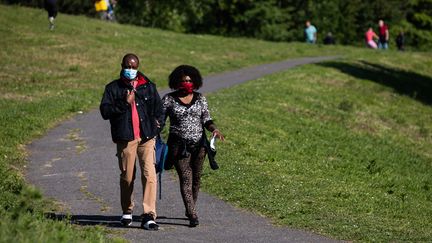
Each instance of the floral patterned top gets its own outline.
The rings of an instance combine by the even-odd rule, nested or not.
[[[170,117],[170,124],[169,133],[178,136],[188,143],[197,143],[201,140],[203,132],[203,126],[207,127],[209,124],[213,123],[208,109],[208,104],[205,97],[201,93],[195,92],[192,101],[188,104],[184,104],[177,96],[173,95],[175,92],[167,94],[162,98],[163,112],[166,121],[166,117]]]

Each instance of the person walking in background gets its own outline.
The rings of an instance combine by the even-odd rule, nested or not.
[[[404,51],[405,38],[404,33],[403,31],[400,31],[396,38],[396,42],[398,50],[400,51]]]
[[[388,49],[389,34],[389,30],[387,25],[385,24],[383,20],[379,20],[379,24],[378,22],[379,28],[379,35],[378,48],[381,49]]]
[[[306,27],[304,31],[306,39],[306,43],[310,43],[312,44],[316,43],[317,37],[317,29],[311,24],[309,20],[307,21],[306,22]]]
[[[365,40],[366,44],[369,48],[376,49],[377,49],[377,45],[374,39],[378,39],[379,38],[376,33],[375,33],[371,27],[370,26],[368,30],[365,34]]]
[[[115,14],[114,9],[116,5],[116,0],[106,0],[108,5],[107,15],[107,19],[110,21],[114,21],[116,20],[115,18]]]
[[[48,13],[49,27],[50,30],[54,30],[55,26],[55,19],[57,15],[58,11],[57,6],[57,0],[45,0],[44,5],[44,6]]]
[[[109,19],[108,18],[108,10],[109,2],[106,1],[108,0],[95,0],[95,9],[96,11],[99,15],[100,19],[105,20]]]
[[[195,227],[199,224],[196,207],[200,185],[201,174],[206,153],[205,142],[206,140],[204,128],[210,131],[216,137],[223,141],[224,137],[213,122],[210,115],[206,99],[201,93],[194,91],[199,89],[202,85],[202,78],[200,73],[195,67],[187,65],[181,65],[174,69],[169,76],[169,87],[174,91],[166,95],[162,98],[164,118],[165,123],[166,117],[170,118],[169,136],[167,141],[168,147],[168,156],[167,161],[176,167],[180,182],[180,190],[186,211],[185,214],[188,218],[190,227]]]
[[[158,230],[158,226],[156,222],[156,202],[157,184],[155,166],[155,138],[159,131],[162,120],[162,106],[160,97],[156,89],[156,85],[152,82],[143,74],[137,71],[139,66],[139,58],[134,54],[126,54],[123,58],[121,65],[122,69],[119,78],[106,85],[102,100],[100,106],[100,111],[102,116],[105,120],[110,119],[112,140],[116,143],[119,168],[121,172],[120,178],[121,205],[123,212],[120,222],[125,226],[131,225],[132,221],[132,212],[134,207],[133,196],[134,183],[136,170],[135,161],[137,156],[141,172],[141,179],[143,190],[143,211],[141,227],[148,230]]]
[[[323,41],[325,45],[334,45],[335,43],[334,37],[333,36],[331,32],[328,32],[325,38],[324,37],[324,41]]]

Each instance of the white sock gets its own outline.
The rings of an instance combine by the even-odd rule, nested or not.
[[[132,221],[132,214],[123,214],[122,217],[124,219],[131,219]]]

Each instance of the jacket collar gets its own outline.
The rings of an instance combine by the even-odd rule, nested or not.
[[[146,77],[140,72],[138,71],[137,75],[137,79],[136,79],[138,82],[136,86],[137,87],[138,87],[147,83],[148,81]],[[120,74],[120,78],[126,85],[130,85],[130,80],[129,80],[125,78]]]

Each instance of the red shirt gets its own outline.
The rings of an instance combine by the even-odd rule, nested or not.
[[[140,137],[140,136],[139,117],[136,105],[135,100],[131,103],[132,117],[132,122],[134,134],[134,138],[137,139],[141,138]],[[138,83],[138,81],[134,80],[136,81],[132,81],[131,83],[134,88],[135,89]]]
[[[373,38],[375,34],[373,31],[368,31],[365,33],[365,38],[367,43],[368,42],[372,40],[373,40]]]
[[[135,101],[134,101],[129,105],[131,105],[132,117],[132,123],[134,135],[134,139],[139,139],[140,137],[140,120],[139,115],[137,109],[137,105]],[[134,89],[135,89],[139,86],[143,85],[148,82],[147,81],[139,72],[137,75],[137,79],[133,81],[130,82]]]
[[[388,26],[384,24],[385,25],[380,26],[379,28],[379,32],[380,36],[386,36],[386,32],[388,31]]]

